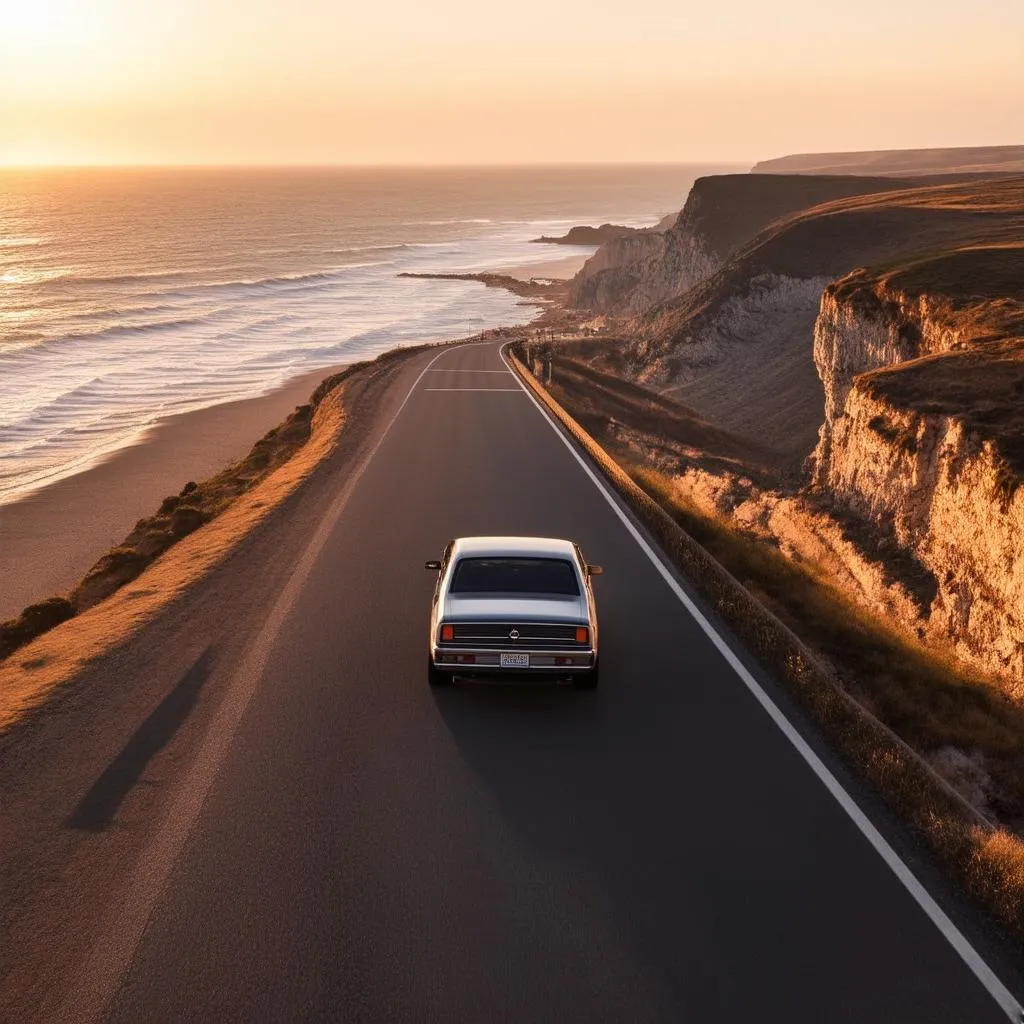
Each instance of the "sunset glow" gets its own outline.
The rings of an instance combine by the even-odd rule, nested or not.
[[[1016,143],[1024,94],[1024,7],[1013,0],[987,0],[970,11],[952,2],[866,0],[852,18],[846,5],[793,0],[768,8],[750,1],[728,7],[643,0],[626,8],[578,0],[552,5],[533,0],[498,10],[458,0],[426,5],[403,1],[371,6],[311,0],[136,2],[122,0],[0,0],[0,163],[486,163],[754,159],[793,150]]]

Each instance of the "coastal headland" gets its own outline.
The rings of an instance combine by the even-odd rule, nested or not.
[[[936,656],[930,636],[915,636],[843,591],[840,573],[823,571],[774,513],[804,507],[847,528],[843,538],[920,587],[932,548],[910,563],[905,532],[884,545],[827,499],[859,485],[842,452],[870,439],[893,483],[932,441],[900,415],[941,416],[969,439],[987,427],[977,393],[953,387],[938,414],[917,407],[947,355],[984,385],[997,362],[1016,380],[1016,247],[1017,187],[751,177],[754,200],[742,180],[695,184],[690,203],[662,229],[613,240],[567,285],[541,273],[416,273],[417,278],[505,289],[543,310],[534,322],[442,345],[398,350],[330,377],[240,460],[209,478],[175,482],[86,577],[119,586],[0,662],[7,731],[0,738],[6,892],[1,946],[8,1004],[59,1019],[68,1006],[108,1007],[123,1021],[157,1005],[174,1018],[184,998],[229,999],[233,1008],[279,1008],[278,970],[319,949],[341,917],[401,951],[365,981],[367,1006],[398,993],[414,1007],[436,990],[438,937],[473,934],[481,904],[504,916],[494,948],[459,950],[457,972],[483,978],[496,955],[536,972],[539,946],[516,939],[523,891],[530,894],[529,922],[568,963],[591,964],[592,948],[577,948],[578,921],[615,951],[604,991],[584,970],[538,996],[545,1008],[635,1007],[636,991],[653,993],[649,1017],[686,1003],[710,1011],[719,991],[737,991],[744,1015],[767,1001],[824,1014],[837,998],[858,1013],[920,1011],[976,1023],[1017,1005],[1001,978],[1021,980],[1009,944],[1022,934],[1019,764],[1024,721],[1010,688]],[[552,694],[459,690],[447,701],[423,684],[422,622],[431,583],[420,567],[455,534],[487,530],[574,536],[605,565],[601,614],[615,640],[603,669],[613,684],[587,707]],[[714,962],[711,1001],[673,968],[664,988],[646,985],[651,965],[626,954],[639,945],[670,951],[672,965],[699,954],[712,927],[729,949],[754,941],[758,971],[736,990],[737,957]],[[584,890],[567,931],[527,880],[550,876],[552,850],[573,860],[573,885]],[[981,481],[991,509],[1014,513],[1016,462],[1004,458],[989,484],[969,465],[963,482]],[[878,231],[901,217],[944,256],[913,260]],[[700,772],[693,812],[716,825],[700,842],[677,808],[680,781]],[[220,972],[255,921],[266,940],[238,977]],[[196,961],[179,935],[201,920],[210,973],[185,986]],[[723,387],[729,376],[755,408],[755,427],[743,427]],[[464,898],[441,897],[436,882],[459,852]],[[823,409],[813,460],[798,461],[819,396]],[[289,1006],[321,1011],[332,993],[288,992]],[[988,629],[1008,629],[1002,595],[989,593]],[[760,912],[722,918],[738,887]],[[989,237],[966,239],[960,226],[985,210]],[[458,1018],[464,987],[444,981],[445,1009]],[[957,293],[966,261],[988,284]],[[136,566],[148,538],[175,541]],[[636,843],[659,854],[637,874]],[[998,455],[1011,433],[966,456]],[[846,357],[864,333],[867,367]],[[739,202],[698,203],[719,186]],[[757,378],[775,364],[775,385],[757,391]],[[297,920],[300,939],[267,926]],[[719,621],[750,645],[740,656]],[[504,869],[479,871],[481,848]],[[409,771],[392,756],[399,747],[421,770]],[[345,828],[323,828],[341,807]],[[689,566],[697,599],[679,582]],[[806,950],[771,961],[771,948]]]

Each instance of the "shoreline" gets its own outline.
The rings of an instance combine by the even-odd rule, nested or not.
[[[259,438],[282,421],[299,405],[305,404],[318,384],[346,363],[300,374],[272,392],[161,418],[134,444],[118,450],[77,473],[59,479],[11,503],[0,505],[0,547],[3,551],[5,585],[0,595],[0,622],[16,617],[26,606],[72,588],[104,552],[121,542],[139,518],[152,513],[167,495],[177,493],[188,480],[204,480],[244,457]]]
[[[204,480],[244,457],[259,438],[282,422],[297,406],[305,404],[319,383],[348,364],[340,363],[299,374],[268,394],[223,403],[159,419],[137,442],[105,456],[81,471],[61,478],[0,507],[0,548],[3,552],[5,585],[0,594],[0,622],[17,617],[26,606],[72,589],[105,552],[120,543],[141,517],[150,515],[166,496],[177,493],[188,480]],[[571,276],[587,256],[574,256],[502,268],[495,272],[526,281],[533,276]]]
[[[532,278],[547,279],[558,281],[567,280],[575,275],[592,254],[574,254],[567,256],[563,256],[550,260],[539,260],[507,267],[494,268],[484,272],[499,274],[525,281]]]

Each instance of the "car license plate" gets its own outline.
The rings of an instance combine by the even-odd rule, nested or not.
[[[500,653],[500,667],[505,668],[528,668],[530,663],[528,654],[524,653]]]

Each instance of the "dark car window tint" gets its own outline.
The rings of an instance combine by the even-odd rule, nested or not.
[[[449,590],[453,593],[483,593],[492,592],[515,593],[536,593],[578,596],[580,592],[577,577],[572,564],[567,560],[544,558],[463,558],[458,561]]]

